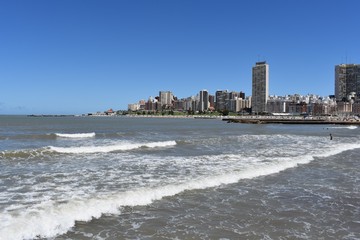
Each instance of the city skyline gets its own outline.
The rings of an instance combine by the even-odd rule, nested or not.
[[[270,74],[269,95],[304,94],[310,93],[325,96],[334,95],[334,66],[344,63],[360,63],[360,46],[355,44],[360,35],[357,31],[357,11],[360,5],[357,0],[335,1],[264,1],[181,1],[92,1],[60,2],[15,0],[0,2],[0,28],[2,37],[0,41],[0,81],[2,85],[0,99],[0,114],[78,114],[109,109],[126,109],[128,103],[138,102],[139,96],[144,97],[161,89],[175,90],[178,96],[187,96],[202,89],[214,92],[218,89],[243,91],[250,96],[252,83],[251,68],[255,62],[266,61],[271,67]]]
[[[211,114],[216,111],[221,114],[227,115],[228,113],[261,115],[266,114],[304,115],[326,116],[338,115],[347,116],[351,115],[360,116],[360,64],[341,64],[335,66],[335,81],[334,86],[335,94],[324,97],[311,94],[304,96],[298,94],[283,96],[269,95],[269,64],[265,61],[261,62],[256,62],[252,69],[252,95],[245,97],[245,93],[241,91],[240,92],[224,90],[217,90],[213,96],[206,89],[202,90],[195,96],[193,95],[186,98],[177,98],[172,91],[159,91],[159,95],[154,98],[150,96],[147,101],[143,99],[136,103],[128,104],[128,112],[146,115],[144,114],[174,114],[174,112],[192,114],[198,113],[203,114]],[[108,112],[99,112],[95,115],[108,115]],[[112,110],[110,115],[115,114]]]

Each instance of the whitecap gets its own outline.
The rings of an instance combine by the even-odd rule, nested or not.
[[[92,133],[56,133],[54,134],[58,137],[65,138],[90,138],[95,137],[96,133],[94,132],[90,132]]]
[[[160,142],[138,143],[125,143],[117,144],[106,146],[90,146],[68,147],[61,147],[49,146],[49,149],[56,152],[61,153],[71,153],[75,154],[88,153],[105,153],[119,151],[123,151],[136,149],[144,147],[150,148],[163,147],[173,146],[176,145],[176,141],[162,141],[164,142]]]
[[[328,128],[337,129],[348,129],[353,130],[358,128],[358,126],[350,125],[352,126],[342,126],[330,127]]]

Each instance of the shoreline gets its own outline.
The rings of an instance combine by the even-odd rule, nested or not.
[[[360,121],[352,120],[342,120],[329,118],[329,119],[307,119],[285,118],[271,118],[258,117],[254,118],[224,118],[223,121],[227,121],[229,123],[235,123],[256,124],[322,124],[341,125],[360,125]]]
[[[307,118],[296,116],[244,116],[223,116],[201,115],[143,115],[129,114],[127,115],[92,115],[88,116],[84,115],[27,115],[27,117],[34,117],[38,118],[49,117],[92,117],[98,118],[99,117],[114,117],[137,118],[152,118],[175,119],[188,119],[211,120],[219,120],[226,121],[229,123],[257,124],[311,124],[352,125],[360,125],[360,119],[349,118],[329,117],[325,117]]]
[[[215,120],[219,120],[226,121],[229,123],[259,124],[314,124],[337,125],[360,125],[360,121],[353,118],[348,118],[328,117],[305,118],[297,116],[241,116],[228,116],[194,115],[177,115],[173,116],[169,115],[126,115],[126,117],[139,118],[166,118],[173,119],[180,118],[184,119]]]

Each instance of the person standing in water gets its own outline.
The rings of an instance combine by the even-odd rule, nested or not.
[[[334,139],[333,138],[331,132],[330,135],[330,140]]]

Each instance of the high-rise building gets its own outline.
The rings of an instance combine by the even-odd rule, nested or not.
[[[227,109],[227,103],[229,99],[229,94],[227,90],[217,90],[215,94],[216,101],[216,105],[215,109],[218,111],[222,111],[226,109]]]
[[[241,97],[239,98],[245,99],[245,93],[241,91],[239,96]]]
[[[213,95],[209,95],[209,105],[210,103],[209,107],[211,110],[212,112],[215,108],[215,96]]]
[[[252,69],[252,111],[253,113],[257,113],[266,112],[266,107],[269,93],[268,93],[269,71],[269,65],[265,62],[256,62],[256,64]]]
[[[171,107],[172,107],[172,102],[174,98],[174,97],[171,91],[160,91],[159,94],[159,99],[160,99],[159,101],[161,105],[162,108],[165,109]]]
[[[341,64],[335,66],[335,96],[337,101],[346,101],[349,95],[353,92],[354,92],[356,97],[360,97],[360,64]]]
[[[198,110],[202,112],[207,111],[209,108],[209,94],[207,90],[201,90],[199,94],[200,95],[199,106]]]
[[[149,111],[153,111],[157,110],[158,101],[152,97],[149,97],[148,101],[145,104],[145,110]]]

